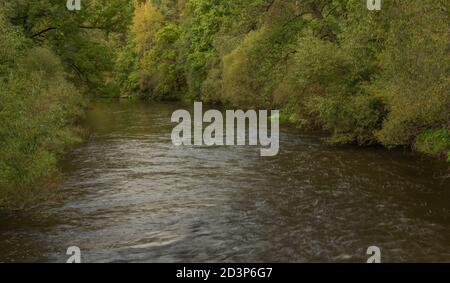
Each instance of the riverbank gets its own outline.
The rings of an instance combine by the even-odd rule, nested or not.
[[[208,0],[193,0],[182,3],[167,4],[148,2],[134,4],[129,37],[118,54],[116,77],[123,90],[153,100],[188,99],[214,103],[232,104],[233,108],[256,109],[282,109],[284,117],[305,128],[321,129],[329,133],[328,142],[336,144],[355,144],[363,146],[380,144],[388,148],[408,148],[450,161],[450,84],[448,78],[450,62],[448,28],[448,4],[429,0],[412,2],[405,0],[385,3],[381,11],[370,11],[365,4],[358,0],[338,4],[327,1],[307,1],[301,4],[293,0],[252,2],[239,0],[216,2]]]

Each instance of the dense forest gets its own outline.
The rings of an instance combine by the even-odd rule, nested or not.
[[[57,172],[57,159],[69,145],[80,141],[81,130],[77,126],[88,98],[94,96],[126,97],[153,100],[196,100],[238,108],[281,109],[281,120],[303,129],[321,130],[328,133],[327,142],[337,144],[382,145],[388,148],[405,147],[450,161],[450,73],[449,0],[383,0],[381,11],[368,11],[365,0],[110,0],[81,0],[81,11],[68,11],[64,0],[2,0],[0,8],[0,206],[12,205],[18,199],[30,199],[36,189],[50,183]]]

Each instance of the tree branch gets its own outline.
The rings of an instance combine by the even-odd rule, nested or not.
[[[32,35],[31,38],[36,38],[34,37],[40,36],[45,33],[50,32],[48,31],[59,29],[56,27],[50,27]],[[90,26],[78,26],[78,28],[83,29],[105,29],[104,27]]]
[[[49,31],[57,29],[56,27],[50,27],[48,28],[47,28],[31,36],[31,38],[34,38],[43,34]]]

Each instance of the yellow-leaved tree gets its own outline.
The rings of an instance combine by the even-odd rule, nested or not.
[[[143,1],[135,1],[135,7],[133,19],[133,23],[131,27],[131,31],[133,35],[138,55],[143,55],[147,50],[151,49],[155,41],[155,36],[158,31],[164,24],[164,17],[153,4],[149,1],[141,2]]]

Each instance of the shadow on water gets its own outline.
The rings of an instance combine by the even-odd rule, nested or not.
[[[130,262],[270,261],[321,262],[337,261],[364,262],[366,248],[373,245],[381,247],[383,261],[450,261],[450,180],[441,178],[449,170],[445,163],[402,151],[388,151],[378,148],[333,147],[324,144],[318,136],[302,134],[291,128],[282,129],[279,156],[262,158],[257,147],[174,147],[169,137],[173,126],[170,122],[172,111],[187,107],[183,104],[101,100],[94,102],[85,122],[92,135],[86,143],[70,152],[62,163],[65,177],[58,200],[40,205],[32,212],[2,219],[0,231],[0,261],[66,261],[66,248],[73,245],[81,247],[83,261]]]

